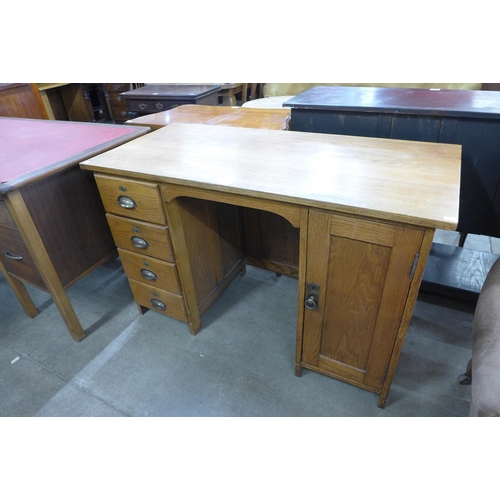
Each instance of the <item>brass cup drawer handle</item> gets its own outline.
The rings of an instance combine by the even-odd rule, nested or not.
[[[147,241],[142,238],[137,236],[133,236],[131,239],[132,245],[137,248],[142,249],[149,247],[149,245]]]
[[[119,206],[126,209],[133,209],[137,207],[137,205],[133,199],[127,196],[120,195],[117,199]]]
[[[5,252],[6,257],[7,257],[10,259],[19,261],[23,260],[23,257],[20,255],[9,252],[11,251],[6,251],[8,252]]]
[[[151,303],[154,308],[163,311],[167,309],[167,307],[164,303],[157,299],[151,299]]]
[[[158,278],[158,276],[153,272],[149,270],[145,269],[141,269],[140,272],[141,276],[145,279],[151,281],[156,281]]]

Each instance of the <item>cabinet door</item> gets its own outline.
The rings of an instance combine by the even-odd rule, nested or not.
[[[311,211],[309,217],[306,282],[319,286],[318,309],[312,310],[305,308],[302,365],[377,393],[381,391],[404,311],[413,274],[425,231],[386,223],[381,223]]]

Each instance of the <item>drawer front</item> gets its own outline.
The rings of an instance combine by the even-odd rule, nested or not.
[[[186,104],[192,104],[196,101],[192,100],[134,100],[128,99],[128,105],[130,110],[135,112],[142,113],[155,113],[168,110]]]
[[[109,93],[110,101],[113,107],[118,106],[123,107],[128,109],[127,101],[125,97],[124,97],[118,93]]]
[[[119,253],[125,272],[129,278],[141,283],[163,289],[172,293],[180,295],[181,291],[176,265],[173,263],[146,256],[125,250],[119,249]]]
[[[164,225],[166,224],[166,220],[164,212],[159,188],[156,183],[144,182],[126,179],[125,178],[95,174],[95,179],[105,208],[107,212],[127,217]]]
[[[113,115],[113,119],[117,121],[122,121],[124,122],[132,118],[127,108],[122,108],[116,109],[114,106],[112,110]]]
[[[166,226],[161,226],[126,218],[120,217],[110,214],[106,214],[107,220],[116,245],[119,248],[173,262],[175,261],[168,229]]]
[[[45,289],[45,285],[37,268],[21,236],[17,230],[5,227],[0,227],[0,252],[1,258],[7,272]]]
[[[0,200],[0,225],[6,226],[15,229],[16,227],[15,223],[7,207],[5,202]]]
[[[154,287],[137,282],[135,280],[129,279],[129,283],[135,300],[138,304],[149,309],[153,310],[187,323],[187,316],[185,307],[183,297]]]
[[[107,83],[106,86],[106,90],[110,91],[121,92],[129,91],[131,86],[130,83]]]

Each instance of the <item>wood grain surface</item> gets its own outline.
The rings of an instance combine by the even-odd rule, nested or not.
[[[168,183],[184,185],[325,209],[444,229],[454,229],[458,221],[458,209],[460,178],[461,146],[454,145],[298,132],[287,132],[195,124],[175,123],[81,163],[82,168],[100,172],[135,176]]]

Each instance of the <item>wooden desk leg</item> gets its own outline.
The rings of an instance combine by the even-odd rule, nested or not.
[[[245,84],[243,84],[233,88],[229,88],[221,90],[218,95],[222,97],[222,105],[227,106],[236,106],[237,104],[236,94],[242,91],[242,97],[244,97],[246,91]],[[242,103],[246,101],[242,100]]]
[[[222,105],[225,106],[235,106],[237,103],[236,97],[235,97],[233,89],[226,89],[222,94]]]
[[[70,333],[74,340],[79,341],[83,340],[87,336],[81,325],[62,285],[52,262],[49,256],[28,210],[20,192],[15,191],[10,193],[6,201],[9,210],[26,245],[54,302],[60,313]]]
[[[54,120],[55,120],[55,116],[52,109],[47,93],[45,90],[43,90],[39,92],[46,111],[49,119]]]
[[[11,278],[4,267],[0,260],[0,270],[4,275],[7,282],[10,286],[14,292],[17,298],[27,315],[32,318],[38,314],[38,311],[36,307],[28,293],[23,283],[19,280]]]
[[[183,223],[182,209],[177,198],[165,204],[170,235],[176,258],[176,263],[183,290],[187,312],[189,329],[191,334],[194,335],[201,329],[201,318],[196,295],[196,288],[192,276],[188,255]]]
[[[306,208],[302,208],[300,215],[300,236],[299,251],[298,302],[297,332],[296,341],[295,375],[300,377],[302,373],[302,366],[301,362],[302,358],[302,352],[304,320],[304,309],[306,282],[306,267],[307,245],[307,239],[309,210]]]
[[[430,228],[425,231],[420,250],[420,257],[414,272],[413,278],[408,295],[405,307],[394,346],[392,355],[388,366],[385,380],[382,387],[377,407],[384,408],[385,406],[392,380],[395,373],[406,334],[407,330],[409,326],[417,298],[428,257],[431,249],[435,230]]]
[[[242,89],[242,95],[241,104],[244,104],[247,100],[248,87],[248,83],[244,83]]]

